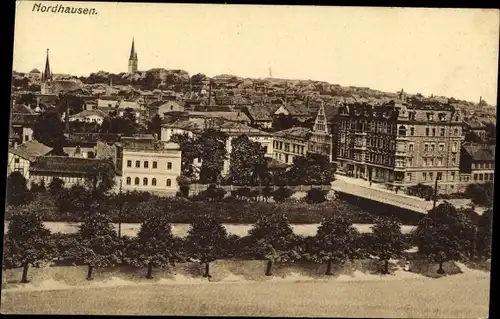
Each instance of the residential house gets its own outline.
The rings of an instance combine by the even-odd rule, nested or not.
[[[172,112],[183,112],[185,108],[175,101],[169,101],[165,103],[164,103],[159,106],[158,107],[157,114],[162,118],[164,118],[165,114],[165,113]]]
[[[486,125],[482,122],[475,118],[470,118],[472,119],[465,120],[463,121],[464,125],[464,133],[473,133],[478,136],[481,140],[485,141],[486,139]]]
[[[54,149],[35,140],[31,140],[29,141],[13,147],[9,148],[8,155],[8,176],[13,172],[19,172],[29,181],[30,177],[29,170],[31,164],[35,161],[37,157],[49,155],[50,153]]]
[[[78,121],[90,123],[97,123],[101,125],[103,121],[107,116],[103,111],[99,110],[85,110],[81,112],[73,115],[69,117],[69,121]]]
[[[273,144],[273,152],[274,158],[280,162],[287,164],[292,164],[295,157],[300,156],[305,156],[308,151],[308,142],[310,138],[311,134],[311,130],[307,128],[301,127],[292,127],[292,128],[280,131],[274,133]]]
[[[273,123],[272,118],[267,108],[266,108],[262,105],[247,105],[243,110],[250,120],[250,124],[254,126],[257,126],[263,128],[271,128]]]
[[[495,156],[495,145],[466,144],[461,147],[460,158],[460,180],[466,184],[473,183],[494,182]]]
[[[33,128],[36,121],[38,117],[38,114],[25,105],[19,104],[14,104],[12,108],[11,123],[10,123],[14,136],[12,136],[12,142],[19,144],[29,141],[33,139]]]

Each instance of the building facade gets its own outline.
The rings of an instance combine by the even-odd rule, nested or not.
[[[351,103],[340,108],[337,158],[340,170],[345,171],[348,175],[376,182],[382,182],[404,187],[415,185],[419,183],[431,185],[438,179],[438,191],[442,193],[455,192],[459,177],[460,146],[462,141],[462,116],[459,110],[448,104],[415,100],[404,102],[395,100],[378,105],[371,105],[367,103]]]
[[[477,183],[494,182],[495,156],[495,145],[480,145],[470,144],[468,145],[463,145],[461,149],[460,158],[460,176],[462,181],[468,183]]]
[[[174,143],[166,143],[159,141],[148,141],[122,140],[122,166],[121,170],[122,176],[122,187],[124,191],[145,191],[157,194],[163,196],[174,196],[178,190],[177,178],[181,173],[181,151],[179,145]]]

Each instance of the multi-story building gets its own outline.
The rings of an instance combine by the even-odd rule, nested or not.
[[[459,181],[459,162],[460,146],[462,139],[462,116],[460,111],[451,105],[429,100],[420,100],[414,99],[406,102],[394,100],[377,105],[365,102],[361,103],[355,102],[341,107],[339,117],[338,151],[337,156],[340,169],[353,176],[363,178],[372,181],[389,183],[404,187],[420,183],[432,185],[439,178],[439,192],[455,192],[455,186]]]
[[[53,149],[35,140],[31,140],[20,145],[16,145],[10,148],[8,152],[8,173],[9,175],[14,172],[20,172],[29,182],[30,176],[30,168],[31,164],[35,161],[37,157],[42,156],[48,155]]]
[[[463,182],[468,183],[477,183],[494,182],[495,157],[495,145],[485,145],[469,144],[462,146],[460,156],[460,177]]]
[[[304,127],[294,127],[274,133],[274,143],[273,147],[274,151],[274,158],[279,161],[288,164],[293,163],[294,158],[298,156],[305,156],[308,152],[320,154],[327,156],[330,162],[332,161],[332,135],[329,130],[329,125],[325,113],[324,107],[322,104],[318,110],[313,128],[312,130]]]
[[[174,196],[178,190],[177,178],[181,173],[181,152],[179,144],[173,143],[167,143],[156,140],[142,140],[131,138],[122,138],[122,166],[121,171],[122,175],[122,179],[121,183],[124,191],[145,191],[157,194],[161,196]]]

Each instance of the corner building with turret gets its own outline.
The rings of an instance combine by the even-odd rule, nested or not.
[[[347,175],[375,182],[384,183],[405,188],[419,183],[432,186],[438,178],[438,193],[455,193],[460,182],[459,166],[460,162],[460,150],[462,139],[462,115],[459,109],[451,104],[433,100],[415,98],[387,101],[383,103],[357,102],[342,105],[339,110],[337,161],[339,170],[344,171]]]

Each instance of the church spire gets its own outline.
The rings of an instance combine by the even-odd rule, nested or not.
[[[132,43],[130,55],[130,60],[135,60],[137,57],[137,53],[135,51],[134,39],[133,37]]]
[[[49,56],[49,50],[47,47],[47,51],[46,62],[44,72],[43,74],[42,81],[47,81],[52,80],[52,74],[50,69]]]

